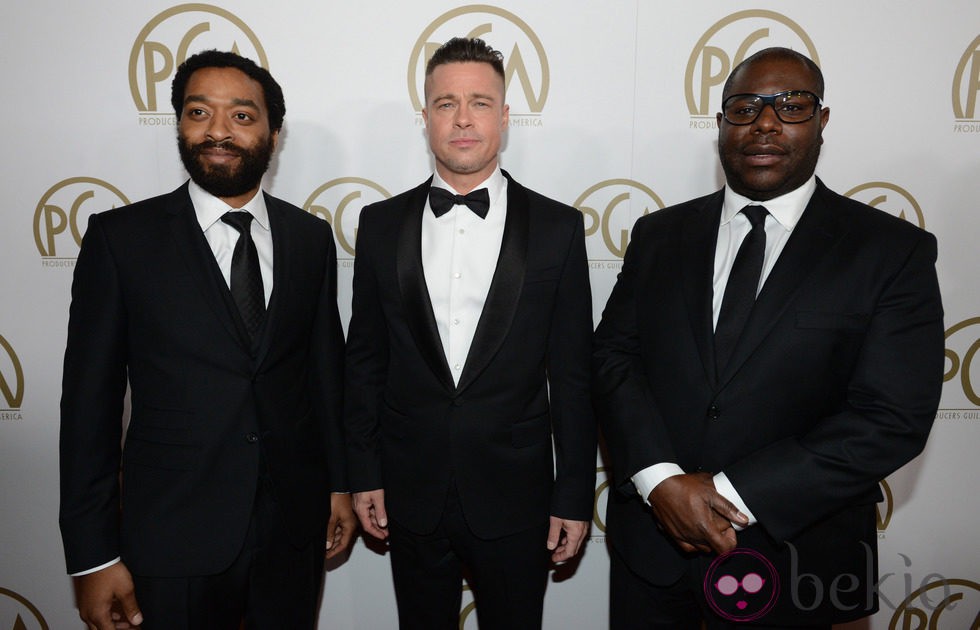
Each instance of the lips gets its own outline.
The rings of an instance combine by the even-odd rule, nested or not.
[[[779,146],[772,144],[767,144],[763,145],[752,145],[745,148],[742,152],[745,159],[750,165],[761,166],[766,166],[774,164],[780,161],[786,156],[787,152]]]

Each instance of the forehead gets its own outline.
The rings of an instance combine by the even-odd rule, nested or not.
[[[479,62],[453,62],[436,66],[424,82],[429,96],[443,96],[449,94],[463,95],[473,93],[482,93],[503,92],[503,80],[489,63]]]
[[[748,93],[770,94],[790,90],[807,90],[813,92],[817,92],[817,83],[814,76],[807,66],[797,60],[780,58],[763,58],[741,68],[735,77],[729,90],[729,94]]]
[[[212,101],[252,101],[261,109],[265,108],[264,94],[262,85],[237,68],[221,67],[208,67],[197,70],[189,77],[185,92],[185,101],[189,96],[202,97]]]

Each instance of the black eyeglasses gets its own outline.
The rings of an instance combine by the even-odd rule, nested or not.
[[[770,95],[754,94],[738,94],[730,96],[723,102],[722,109],[723,117],[731,125],[747,125],[755,122],[766,105],[770,105],[781,122],[789,124],[796,124],[805,122],[814,117],[821,107],[820,98],[812,92],[801,90],[790,90]]]

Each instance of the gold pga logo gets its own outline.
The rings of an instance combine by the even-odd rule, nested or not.
[[[882,501],[876,504],[876,524],[879,534],[882,534],[889,524],[892,516],[894,505],[893,496],[889,485],[884,479],[878,483],[883,496]]]
[[[2,403],[7,406],[0,411],[14,412],[20,409],[24,396],[24,374],[21,362],[10,343],[0,334],[0,396],[2,396]]]
[[[955,70],[952,89],[952,102],[955,119],[954,131],[961,132],[980,132],[980,119],[977,112],[977,98],[980,91],[980,36],[977,36],[969,45],[962,56]]]
[[[227,10],[207,4],[192,3],[175,6],[158,14],[145,25],[134,42],[129,61],[129,83],[133,100],[141,117],[141,125],[175,124],[170,103],[170,83],[177,67],[191,54],[207,49],[229,50],[254,60],[264,68],[268,68],[268,61],[264,50],[252,29],[239,18]]]
[[[474,613],[476,606],[470,587],[464,582],[462,589],[462,601],[458,628],[461,630],[477,630],[478,626],[476,616]]]
[[[0,587],[0,628],[9,628],[13,630],[49,630],[49,626],[38,608],[23,596],[11,590]]]
[[[889,623],[889,630],[959,630],[964,629],[977,630],[980,626],[980,584],[971,580],[963,579],[948,579],[936,573],[924,577],[922,586],[908,595],[896,609]]]
[[[488,5],[468,5],[451,10],[438,17],[420,35],[410,55],[408,69],[408,91],[414,110],[420,114],[424,104],[424,90],[425,67],[437,48],[453,37],[460,36],[483,39],[504,55],[506,100],[510,105],[510,126],[541,126],[540,116],[547,101],[550,82],[550,72],[547,56],[539,38],[525,21],[508,11]]]
[[[632,179],[617,178],[602,181],[590,187],[579,196],[572,205],[585,215],[585,234],[589,259],[594,267],[605,262],[619,262],[623,257],[629,242],[630,230],[639,217],[664,207],[662,200],[651,188]],[[609,255],[615,257],[611,261]]]
[[[304,210],[327,221],[332,227],[338,249],[338,258],[344,258],[339,251],[347,252],[351,260],[355,255],[355,247],[358,221],[361,210],[365,205],[390,198],[390,193],[378,184],[370,180],[358,177],[345,177],[328,181],[313,192],[302,206]]]
[[[720,111],[722,87],[732,69],[753,53],[763,48],[778,45],[795,49],[806,54],[819,66],[819,60],[816,49],[811,39],[798,23],[779,13],[767,10],[746,10],[731,14],[712,25],[697,42],[689,58],[685,73],[685,93],[687,105],[691,117],[689,127],[699,129],[717,129],[714,113]]]
[[[601,466],[596,468],[596,479],[597,483],[595,491],[593,506],[593,527],[599,532],[592,535],[593,537],[605,535],[606,531],[605,517],[611,481],[606,468]]]
[[[917,201],[907,190],[894,184],[881,181],[874,181],[857,186],[844,193],[845,196],[882,210],[921,228],[925,229],[924,215]]]
[[[951,382],[958,378],[963,394],[968,403],[976,407],[980,407],[980,395],[975,385],[974,372],[974,360],[980,347],[980,317],[975,317],[963,321],[952,326],[945,332],[946,344],[945,355],[947,362],[947,368],[944,374],[944,382]],[[976,411],[964,410],[964,416],[974,420],[980,417]]]
[[[103,180],[90,177],[73,177],[55,184],[41,198],[36,207],[34,215],[34,238],[44,266],[72,266],[77,256],[88,217],[95,213],[131,203],[118,188]]]

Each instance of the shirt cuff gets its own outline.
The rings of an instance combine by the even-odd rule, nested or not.
[[[653,465],[639,471],[633,475],[631,479],[638,492],[644,501],[649,504],[648,497],[658,484],[666,479],[673,476],[684,474],[684,471],[676,463],[665,462]]]
[[[101,570],[118,563],[122,560],[118,557],[108,562],[93,568],[83,571],[75,573],[69,574],[72,577],[78,577],[94,573]]]
[[[746,527],[754,525],[758,522],[724,472],[719,472],[713,476],[713,481],[716,491],[735,505],[741,513],[745,515],[749,520],[748,524],[744,526],[734,523],[731,524],[736,531],[741,531]]]

